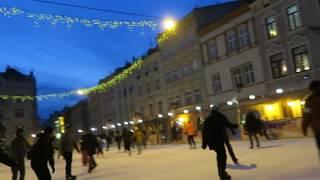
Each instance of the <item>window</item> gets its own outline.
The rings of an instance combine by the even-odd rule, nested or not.
[[[158,63],[156,61],[153,66],[153,70],[154,72],[158,71],[159,67]]]
[[[180,95],[177,95],[176,97],[176,101],[175,101],[177,106],[180,107],[181,105],[181,99]]]
[[[150,83],[147,83],[146,86],[146,92],[149,93],[151,92],[151,87]]]
[[[156,79],[155,82],[155,86],[156,90],[160,90],[161,88],[161,86],[160,79]]]
[[[270,39],[274,38],[278,36],[278,32],[276,22],[275,16],[273,15],[271,16],[270,16],[265,19],[266,27],[266,28],[268,39]]]
[[[290,30],[294,30],[298,28],[302,25],[299,12],[297,5],[295,5],[297,4],[293,5],[287,8],[287,12],[289,27]]]
[[[149,104],[148,108],[149,106],[149,114],[152,118],[153,114],[154,116],[153,111],[153,105],[151,104]]]
[[[0,110],[0,119],[3,119],[4,118],[4,114],[3,110]]]
[[[211,77],[212,81],[212,89],[214,94],[218,93],[222,91],[221,82],[219,73],[215,73],[217,74],[213,74]]]
[[[246,83],[247,84],[251,84],[255,82],[255,78],[254,74],[253,67],[252,63],[248,63],[244,65],[244,72]]]
[[[199,89],[195,89],[194,91],[195,103],[201,103],[202,101],[201,90]]]
[[[236,33],[233,29],[233,31],[231,31],[227,33],[228,51],[231,52],[235,51],[237,48],[237,40]]]
[[[245,24],[244,26],[240,27],[239,32],[239,42],[240,48],[243,48],[249,46],[249,35],[248,28]]]
[[[132,94],[133,92],[133,86],[131,84],[129,87],[129,94]]]
[[[309,60],[308,52],[307,47],[308,46],[305,45],[292,49],[292,54],[295,66],[295,72],[297,73],[305,71],[312,69],[311,68]]]
[[[137,75],[136,79],[139,80],[140,80],[141,76],[140,78],[140,75]]]
[[[272,73],[274,79],[286,76],[287,74],[287,68],[286,64],[284,60],[283,53],[279,53],[277,54],[276,54],[272,56],[270,56],[270,60]]]
[[[255,81],[254,71],[252,63],[247,63],[242,65],[241,65],[231,69],[232,79],[233,79],[234,87],[237,87],[239,85],[245,85],[254,83]]]
[[[231,69],[233,82],[235,87],[238,87],[236,86],[240,84],[244,84],[243,82],[242,75],[242,71],[241,67],[235,67],[237,68],[233,68],[232,71]]]
[[[210,61],[214,60],[218,58],[218,50],[216,42],[216,40],[214,39],[210,40],[209,40],[206,45],[207,49],[208,60]]]
[[[144,116],[144,107],[142,105],[140,108],[140,112],[142,117]]]
[[[186,92],[185,95],[185,105],[191,105],[192,103],[192,93],[190,92]]]
[[[15,117],[18,118],[23,118],[24,116],[24,110],[22,109],[16,109],[15,112]]]
[[[192,72],[191,67],[190,69],[190,65],[186,64],[185,63],[182,67],[182,74],[183,76],[187,76],[191,74]]]
[[[138,88],[138,95],[141,96],[143,95],[142,88],[140,85]]]
[[[158,104],[158,108],[159,114],[162,114],[163,112],[162,101],[159,101]]]

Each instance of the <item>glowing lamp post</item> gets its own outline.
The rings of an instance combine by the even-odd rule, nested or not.
[[[164,29],[170,31],[175,29],[177,22],[172,18],[167,18],[163,20],[163,25]]]

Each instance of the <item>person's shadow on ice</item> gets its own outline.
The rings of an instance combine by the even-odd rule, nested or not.
[[[255,164],[245,165],[240,163],[238,164],[233,165],[235,164],[227,164],[227,168],[229,169],[244,170],[256,169],[257,167],[257,165]]]

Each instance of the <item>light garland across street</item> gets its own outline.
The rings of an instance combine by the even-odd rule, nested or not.
[[[92,19],[80,17],[75,17],[46,13],[37,13],[26,11],[25,10],[13,7],[6,7],[2,6],[0,9],[0,14],[7,17],[20,16],[24,16],[27,18],[32,19],[36,26],[40,26],[40,22],[47,22],[54,26],[60,24],[64,25],[68,28],[72,28],[75,24],[79,24],[83,26],[91,28],[94,27],[101,29],[99,30],[113,29],[122,28],[126,28],[130,31],[137,30],[143,31],[143,29],[148,28],[154,31],[159,27],[159,23],[155,21],[148,20],[134,21],[116,21],[110,20]]]
[[[0,95],[0,99],[5,100],[11,100],[14,102],[24,101],[28,101],[39,100],[37,101],[52,99],[57,98],[61,99],[75,95],[79,95],[79,91],[81,92],[81,95],[89,95],[90,93],[97,92],[103,92],[115,86],[127,78],[136,71],[140,69],[142,67],[143,63],[143,59],[138,59],[130,66],[129,67],[113,77],[109,80],[96,86],[89,88],[85,88],[78,90],[73,90],[69,92],[43,95],[35,96],[18,96]]]

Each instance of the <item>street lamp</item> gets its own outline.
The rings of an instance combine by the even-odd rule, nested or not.
[[[285,91],[283,89],[279,88],[278,90],[277,88],[275,92],[278,94],[281,94]]]
[[[201,106],[196,106],[196,110],[199,111],[201,111]]]
[[[256,99],[256,96],[255,95],[251,95],[250,94],[249,99],[252,100]]]
[[[164,116],[162,114],[158,114],[158,117],[161,118]]]
[[[83,96],[85,94],[83,90],[81,89],[79,89],[79,91],[78,89],[76,93],[81,96]]]
[[[106,130],[108,128],[106,126],[102,126],[102,129]]]
[[[129,123],[128,122],[124,122],[124,125],[128,125]]]
[[[176,20],[175,20],[172,18],[167,18],[163,20],[163,26],[165,30],[169,30],[170,31],[175,29],[173,28],[175,28],[177,23]]]
[[[172,117],[174,115],[172,114],[174,113],[170,112],[169,111],[168,116]]]
[[[188,114],[190,112],[187,110],[182,111],[185,113],[183,114]]]
[[[79,133],[83,133],[83,130],[79,129],[76,131]]]
[[[140,119],[139,118],[138,123],[143,123],[143,121],[144,120]]]

